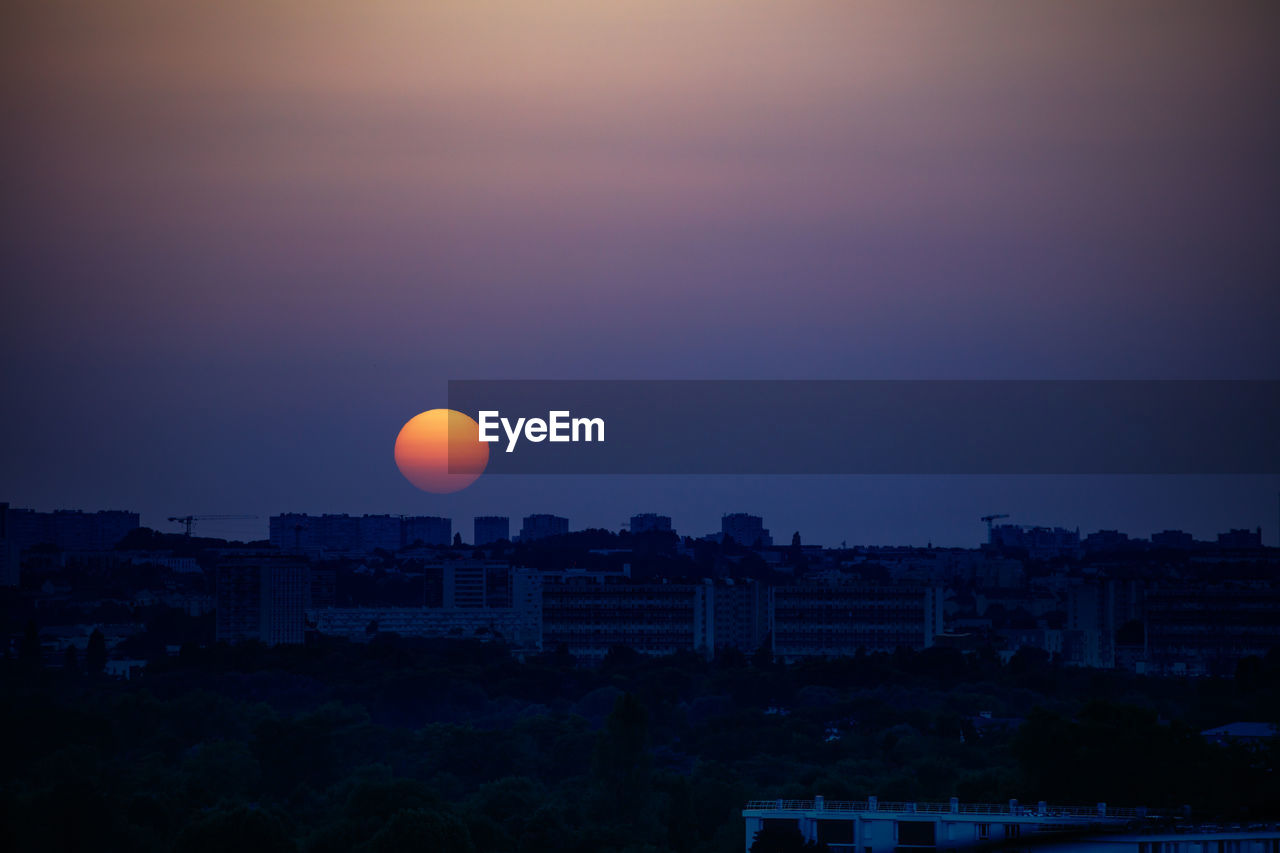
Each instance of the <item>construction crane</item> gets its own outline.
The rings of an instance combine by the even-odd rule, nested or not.
[[[191,536],[194,523],[198,521],[209,520],[250,520],[259,518],[255,515],[185,515],[187,516],[169,517],[167,521],[178,523],[184,525],[184,536],[188,538]]]
[[[986,523],[988,528],[988,541],[990,541],[993,527],[993,522],[1000,519],[1009,518],[1009,514],[992,514],[981,517],[980,520]]]

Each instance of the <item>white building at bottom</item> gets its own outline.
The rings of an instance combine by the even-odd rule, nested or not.
[[[1274,826],[1244,831],[1148,832],[1135,828],[1148,821],[1146,809],[1114,809],[1101,802],[1092,808],[1051,806],[1042,802],[1033,807],[1020,806],[1015,799],[1006,805],[946,803],[880,803],[874,796],[863,802],[826,801],[820,796],[812,800],[752,801],[743,809],[747,852],[762,829],[798,830],[805,840],[825,843],[833,853],[927,853],[998,844],[1005,853],[1018,853],[1032,848],[1063,853],[1280,853],[1280,828]]]

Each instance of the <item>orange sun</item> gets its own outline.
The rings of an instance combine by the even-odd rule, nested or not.
[[[465,414],[451,409],[432,409],[413,417],[401,428],[395,443],[394,456],[398,469],[416,487],[427,492],[446,494],[464,489],[476,480],[485,469],[489,455],[488,444],[480,441],[478,423]]]

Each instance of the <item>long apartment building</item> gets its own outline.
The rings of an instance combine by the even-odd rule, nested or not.
[[[833,581],[824,583],[807,583],[773,587],[769,592],[769,624],[774,656],[788,660],[815,657],[835,657],[852,655],[861,650],[868,652],[892,652],[900,648],[918,650],[932,645],[935,637],[943,632],[943,592],[941,588],[919,585],[871,585],[859,582]]]
[[[577,658],[599,662],[616,645],[645,654],[664,655],[684,651],[710,656],[725,648],[753,654],[772,636],[772,654],[787,659],[855,654],[859,650],[878,652],[925,648],[942,629],[942,591],[915,585],[876,586],[859,583],[806,583],[772,588],[753,580],[635,583],[623,572],[570,570],[542,572],[484,560],[447,560],[424,565],[422,608],[316,608],[308,617],[317,630],[360,639],[382,630],[418,636],[500,636],[510,639],[518,630],[521,648],[550,650],[563,646]]]
[[[40,512],[31,509],[12,507],[7,502],[0,502],[0,541],[9,545],[17,551],[39,545],[51,545],[61,550],[104,550],[112,548],[129,533],[140,526],[140,515],[134,512],[111,510],[92,512],[77,510],[58,510],[51,512]]]
[[[1241,583],[1211,585],[1177,585],[1148,590],[1145,601],[1146,621],[1146,653],[1149,671],[1162,674],[1187,675],[1232,674],[1239,660],[1250,655],[1262,656],[1280,644],[1280,589],[1270,583]]]
[[[457,560],[426,565],[423,572],[424,605],[420,607],[394,607],[312,608],[306,614],[308,625],[319,633],[346,637],[358,641],[368,640],[379,633],[395,633],[402,636],[492,640],[501,640],[510,644],[518,654],[534,653],[542,648],[543,626],[542,574],[532,569],[513,569],[502,563],[474,560]]]
[[[613,646],[624,646],[645,654],[662,655],[684,650],[710,655],[715,643],[712,585],[703,583],[663,583],[631,584],[615,572],[547,572],[543,576],[543,647],[550,649],[565,646],[573,656],[590,660],[601,660]]]

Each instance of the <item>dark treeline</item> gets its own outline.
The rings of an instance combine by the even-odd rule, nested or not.
[[[748,799],[797,798],[920,800],[1099,802],[1175,809],[1187,804],[1203,819],[1244,821],[1280,813],[1277,745],[1216,747],[1200,737],[1199,730],[1235,720],[1280,720],[1280,656],[1248,661],[1235,680],[1155,680],[1116,672],[1062,668],[1035,653],[1021,652],[1004,666],[993,656],[940,649],[790,666],[729,653],[713,663],[691,655],[654,659],[615,649],[599,668],[579,668],[562,650],[518,663],[499,645],[380,636],[365,645],[324,639],[301,647],[186,646],[177,657],[158,656],[135,682],[114,681],[84,660],[47,668],[36,653],[2,661],[3,844],[13,850],[376,851],[741,851],[744,841],[740,809]]]

